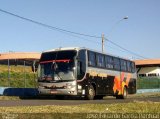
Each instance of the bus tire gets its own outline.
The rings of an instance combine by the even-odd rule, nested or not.
[[[123,92],[123,94],[122,95],[118,95],[117,94],[116,99],[126,99],[128,94],[128,91],[126,86],[125,85]]]
[[[88,94],[86,95],[86,99],[89,100],[93,100],[95,96],[95,90],[93,86],[91,84],[88,88]]]

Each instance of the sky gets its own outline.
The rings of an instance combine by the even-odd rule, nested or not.
[[[122,57],[133,59],[145,58],[148,59],[155,59],[160,58],[160,6],[160,0],[0,0],[0,9],[4,10],[29,19],[43,23],[51,26],[70,31],[84,34],[97,36],[101,37],[102,34],[104,34],[105,38],[132,52],[136,53],[135,54],[127,52],[107,41],[105,41],[105,48],[104,52]],[[101,38],[94,38],[77,35],[65,32],[60,32],[54,29],[50,29],[21,19],[4,13],[0,11],[0,52],[41,52],[43,51],[61,47],[84,47],[95,50],[101,51]],[[128,16],[128,19],[122,19],[126,16]],[[142,56],[140,57],[134,54]]]

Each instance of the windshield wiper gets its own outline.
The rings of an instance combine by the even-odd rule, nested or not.
[[[58,76],[60,75],[56,73],[56,74],[60,80],[63,80],[61,76]]]

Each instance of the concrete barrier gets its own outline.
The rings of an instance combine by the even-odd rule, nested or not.
[[[138,89],[137,92],[138,94],[143,93],[158,92],[160,93],[160,89]]]
[[[9,96],[34,96],[38,95],[38,90],[35,88],[19,88],[5,87],[0,87],[0,95]]]

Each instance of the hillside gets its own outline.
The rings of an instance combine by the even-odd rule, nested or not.
[[[33,73],[30,66],[24,66],[26,67],[18,65],[16,66],[14,65],[10,66],[10,74],[7,72],[9,72],[8,70],[8,66],[6,65],[0,65],[0,85],[1,87],[5,86],[3,87],[9,86],[9,78],[10,80],[10,86],[13,87],[25,87],[25,84],[27,88],[35,87],[36,82],[35,80],[36,74]]]

